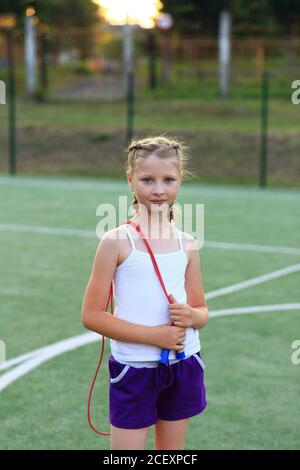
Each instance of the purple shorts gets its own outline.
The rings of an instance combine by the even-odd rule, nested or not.
[[[199,352],[187,358],[169,366],[161,364],[153,368],[142,367],[138,368],[119,363],[111,354],[108,361],[110,381],[109,388],[109,421],[114,426],[127,429],[136,429],[151,426],[159,419],[171,421],[192,417],[202,412],[207,407],[204,380],[204,365]]]

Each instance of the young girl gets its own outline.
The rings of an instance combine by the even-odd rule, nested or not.
[[[86,291],[82,308],[82,321],[86,328],[110,338],[111,354],[108,361],[110,376],[109,403],[109,418],[111,426],[111,450],[145,449],[150,426],[155,425],[155,450],[170,449],[183,450],[189,418],[202,412],[206,406],[204,378],[204,364],[200,355],[199,329],[203,328],[208,320],[208,311],[202,285],[198,247],[194,237],[177,229],[174,222],[173,205],[185,172],[184,165],[186,160],[181,143],[161,136],[131,142],[128,148],[127,181],[134,195],[135,215],[130,220],[140,227],[152,250],[168,293],[172,295],[169,303],[159,281],[144,241],[134,227],[127,223],[105,233],[96,252],[92,273]],[[107,301],[112,280],[113,280],[116,306],[114,315],[104,311]],[[168,365],[158,363],[163,348],[170,349]],[[176,359],[176,353],[184,350],[184,359]]]

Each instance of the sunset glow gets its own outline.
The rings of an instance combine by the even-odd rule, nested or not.
[[[122,25],[127,23],[132,24],[136,24],[144,28],[154,28],[156,19],[160,16],[160,11],[163,6],[162,2],[159,0],[93,0],[100,6],[102,15],[108,23],[115,25]]]

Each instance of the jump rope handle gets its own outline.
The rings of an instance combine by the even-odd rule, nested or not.
[[[162,349],[161,352],[161,354],[159,362],[160,364],[169,365],[169,356],[170,350],[168,349]],[[183,350],[182,352],[177,351],[176,354],[176,358],[179,359],[183,359],[185,358],[185,354]],[[169,297],[168,295],[168,299],[171,304]]]
[[[170,364],[169,363],[169,355],[170,351],[167,349],[162,349],[160,358],[159,363],[166,365]],[[184,351],[180,352],[177,351],[176,354],[176,358],[179,359],[183,359],[185,358],[185,354]]]

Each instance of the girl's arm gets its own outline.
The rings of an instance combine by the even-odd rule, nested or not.
[[[154,345],[157,329],[157,327],[151,327],[128,322],[113,316],[111,313],[105,311],[105,309],[108,299],[111,284],[117,265],[119,250],[118,240],[110,237],[116,234],[116,229],[108,232],[103,236],[97,249],[90,278],[85,293],[82,306],[82,322],[85,328],[96,332],[106,337],[120,341],[148,344]]]
[[[200,260],[198,244],[194,238],[185,232],[185,236],[188,238],[189,256],[189,261],[186,269],[185,280],[185,287],[187,295],[187,302],[186,302],[191,309],[192,319],[192,327],[199,329],[203,328],[207,323],[209,319],[207,304],[205,299],[202,281]]]
[[[108,299],[111,284],[117,265],[119,253],[118,240],[108,237],[115,232],[111,231],[105,234],[98,247],[95,257],[92,272],[85,293],[82,308],[82,322],[85,328],[94,331],[112,339],[125,342],[147,344],[178,351],[182,349],[186,334],[185,329],[168,324],[150,327],[125,321],[114,316],[105,310]]]

